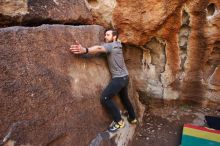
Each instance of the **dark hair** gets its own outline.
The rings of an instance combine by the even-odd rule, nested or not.
[[[112,35],[115,36],[116,36],[116,41],[118,39],[118,35],[119,35],[118,31],[115,29],[109,29],[106,31],[112,31]]]

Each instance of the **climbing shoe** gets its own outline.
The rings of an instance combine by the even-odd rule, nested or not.
[[[125,126],[125,124],[123,120],[122,123],[114,122],[109,126],[108,131],[112,132],[116,132],[118,129],[126,127]]]
[[[131,119],[128,117],[127,119],[130,124],[138,124],[138,120],[135,118],[136,119]]]

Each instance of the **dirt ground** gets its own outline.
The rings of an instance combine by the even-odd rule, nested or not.
[[[165,103],[161,101],[157,102],[151,103],[146,106],[146,109],[144,115],[143,120],[136,130],[135,135],[132,142],[131,142],[130,146],[179,146],[181,143],[181,138],[183,126],[185,124],[191,124],[203,126],[204,125],[205,125],[204,119],[205,121],[205,115],[215,116],[220,117],[220,106],[212,104],[213,105],[206,105],[205,107],[200,105],[178,104],[169,102]]]

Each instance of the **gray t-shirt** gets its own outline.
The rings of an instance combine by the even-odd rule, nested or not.
[[[110,43],[106,43],[102,45],[107,51],[107,58],[110,71],[112,75],[112,78],[118,77],[122,77],[128,75],[128,72],[125,64],[122,50],[122,46],[120,42],[116,41]]]

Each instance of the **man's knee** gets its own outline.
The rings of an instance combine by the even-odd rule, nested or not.
[[[101,104],[106,105],[108,103],[109,99],[110,98],[106,95],[102,94],[100,100]]]

